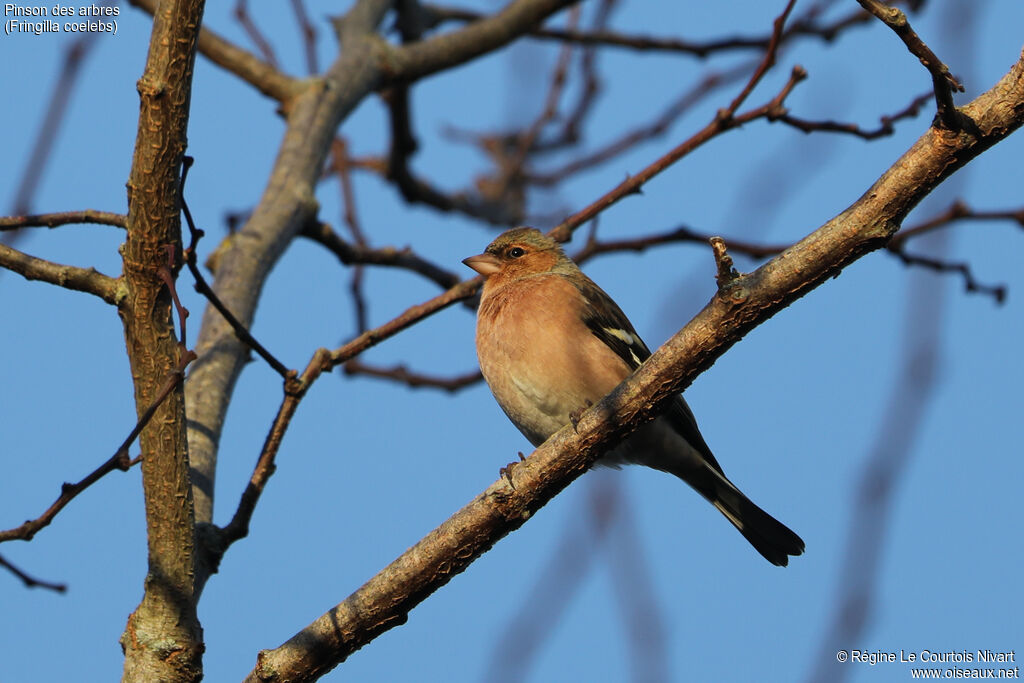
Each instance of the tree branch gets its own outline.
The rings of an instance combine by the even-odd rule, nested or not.
[[[127,471],[135,463],[129,457],[129,448],[171,392],[179,387],[184,377],[185,367],[196,358],[191,352],[184,352],[181,357],[178,365],[166,380],[153,401],[139,417],[134,427],[112,456],[80,481],[73,483],[64,483],[57,499],[37,518],[25,522],[17,527],[0,532],[0,543],[15,540],[29,541],[42,529],[48,526],[60,511],[64,508],[75,498],[93,484],[114,470]]]
[[[879,0],[857,0],[865,9],[891,28],[904,43],[909,51],[919,59],[932,77],[938,117],[945,127],[951,130],[960,130],[966,123],[957,112],[953,99],[953,92],[963,92],[964,88],[950,72],[948,68],[920,38],[911,27],[905,15],[901,10],[890,7]]]
[[[830,121],[811,121],[792,116],[788,112],[771,119],[793,127],[805,133],[820,132],[846,133],[867,140],[872,140],[892,135],[895,130],[893,124],[902,119],[916,117],[924,103],[933,97],[931,92],[917,97],[905,108],[894,114],[880,117],[880,124],[878,128],[871,130],[866,130],[855,124]]]
[[[209,29],[200,28],[198,50],[209,60],[253,86],[264,95],[285,104],[303,88],[300,81],[284,74],[272,65],[228,41]],[[129,4],[139,8],[153,16],[158,0],[129,0]]]
[[[342,120],[378,85],[377,56],[382,48],[372,32],[391,4],[385,0],[359,0],[349,13],[362,19],[349,23],[345,37],[345,50],[320,78],[301,81],[299,90],[292,94],[286,113],[287,126],[261,200],[232,240],[221,249],[213,289],[217,297],[246,329],[252,326],[258,299],[269,273],[292,240],[315,217],[318,207],[314,194],[330,145]],[[195,475],[196,520],[207,524],[212,521],[217,447],[233,389],[248,355],[248,347],[236,338],[235,331],[211,305],[204,313],[196,349],[200,359],[194,366],[184,387],[190,412],[188,429],[190,456]],[[199,576],[200,586],[207,577]]]
[[[122,228],[126,226],[127,216],[116,213],[86,209],[87,210],[30,215],[0,217],[0,231],[15,230],[30,227],[41,227],[54,228],[62,225],[84,223],[104,224]]]
[[[452,393],[477,383],[482,379],[482,373],[478,370],[447,378],[410,371],[403,365],[399,365],[388,368],[378,367],[364,363],[357,359],[351,359],[343,365],[345,375],[363,375],[383,379],[389,379],[413,388],[429,387],[440,389]]]
[[[682,53],[704,58],[712,54],[730,51],[764,51],[770,42],[770,36],[745,37],[741,36],[723,38],[705,42],[637,35],[628,35],[608,30],[584,31],[569,29],[538,28],[528,34],[532,38],[591,46],[615,47],[644,52],[652,51]],[[832,41],[843,30],[851,26],[866,23],[871,17],[868,13],[859,10],[828,24],[817,24],[811,15],[794,22],[786,32],[784,37],[799,36],[818,37],[825,41]],[[434,5],[425,5],[424,10],[430,28],[448,21],[461,21],[466,22],[479,20],[483,15],[472,10]]]
[[[460,278],[453,273],[427,260],[413,252],[410,247],[399,248],[393,247],[370,248],[350,243],[337,234],[327,223],[312,221],[303,230],[300,235],[320,244],[334,254],[340,262],[346,265],[361,264],[400,268],[420,275],[445,289],[451,288],[460,282]]]
[[[748,275],[739,276],[692,320],[648,359],[635,373],[600,402],[583,413],[575,427],[568,424],[512,470],[507,481],[503,477],[351,595],[277,649],[261,651],[247,681],[308,681],[318,678],[381,633],[405,621],[409,611],[460,572],[505,535],[519,527],[556,494],[590,467],[606,447],[648,420],[749,331],[838,273],[858,258],[885,245],[910,210],[954,171],[1024,124],[1024,56],[998,84],[963,109],[978,125],[976,132],[955,134],[937,127],[930,128],[855,204],[783,253]]]
[[[779,113],[786,98],[798,82],[806,78],[806,72],[798,66],[792,70],[790,78],[777,95],[766,104],[736,115],[733,107],[742,103],[742,97],[738,95],[729,108],[721,111],[708,125],[635,175],[628,178],[594,202],[565,219],[549,233],[556,240],[567,241],[571,232],[627,196],[638,193],[645,183],[705,143],[722,133],[759,118],[767,118]],[[759,79],[765,71],[759,69],[744,90],[749,92],[755,79]]]
[[[497,13],[480,19],[461,29],[398,48],[394,48],[388,58],[384,74],[386,85],[393,85],[418,79],[464,63],[480,55],[503,46],[533,29],[551,15],[574,3],[577,0],[514,0]]]
[[[92,268],[83,268],[55,263],[26,254],[4,244],[0,244],[0,267],[5,268],[21,275],[28,280],[39,280],[65,288],[95,295],[110,304],[119,305],[124,297],[120,278],[113,278],[103,274]]]
[[[4,567],[22,581],[27,588],[39,587],[51,590],[60,593],[64,593],[67,589],[66,584],[53,583],[41,580],[31,576],[14,565],[0,554],[0,566]]]
[[[181,371],[194,356],[175,335],[174,312],[176,306],[183,322],[184,310],[175,301],[174,279],[181,252],[180,205],[180,171],[185,151],[195,53],[205,0],[164,0],[155,12],[144,71],[137,85],[140,101],[137,133],[128,184],[129,208],[126,240],[121,249],[126,295],[120,308],[139,421],[147,420],[140,434],[147,540],[147,569],[142,600],[129,617],[121,641],[125,656],[123,680],[156,680],[185,683],[202,679],[202,631],[197,614],[195,521],[186,433],[185,404],[180,381],[174,381],[165,399],[159,396],[168,376]]]

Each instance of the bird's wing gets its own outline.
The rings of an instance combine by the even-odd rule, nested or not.
[[[582,283],[574,283],[580,290],[586,303],[583,314],[584,322],[594,335],[611,349],[634,371],[649,357],[651,353],[622,310],[607,293],[589,279],[585,279]],[[673,400],[664,414],[675,431],[703,456],[712,467],[724,476],[724,472],[701,435],[691,410],[681,395]]]

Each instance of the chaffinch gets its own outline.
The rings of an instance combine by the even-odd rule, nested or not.
[[[476,345],[481,372],[502,410],[535,447],[572,420],[572,415],[607,395],[651,354],[620,308],[568,258],[556,242],[532,228],[515,228],[500,235],[480,254],[462,262],[485,277],[477,318]],[[726,476],[700,434],[694,416],[680,395],[661,416],[641,427],[596,463],[612,467],[636,463],[676,475],[712,503],[768,561],[780,566],[788,565],[788,555],[800,555],[804,549],[802,538],[750,501]]]

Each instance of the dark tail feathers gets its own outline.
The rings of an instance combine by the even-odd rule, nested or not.
[[[691,470],[681,477],[712,503],[741,533],[761,555],[774,565],[787,567],[790,556],[798,556],[804,552],[805,544],[797,534],[756,505],[748,498],[719,471],[706,462],[705,467],[699,473]]]

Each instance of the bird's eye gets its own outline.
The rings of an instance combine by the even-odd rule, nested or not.
[[[515,259],[523,256],[527,253],[523,248],[519,247],[514,247],[509,249],[507,253],[508,257]]]

